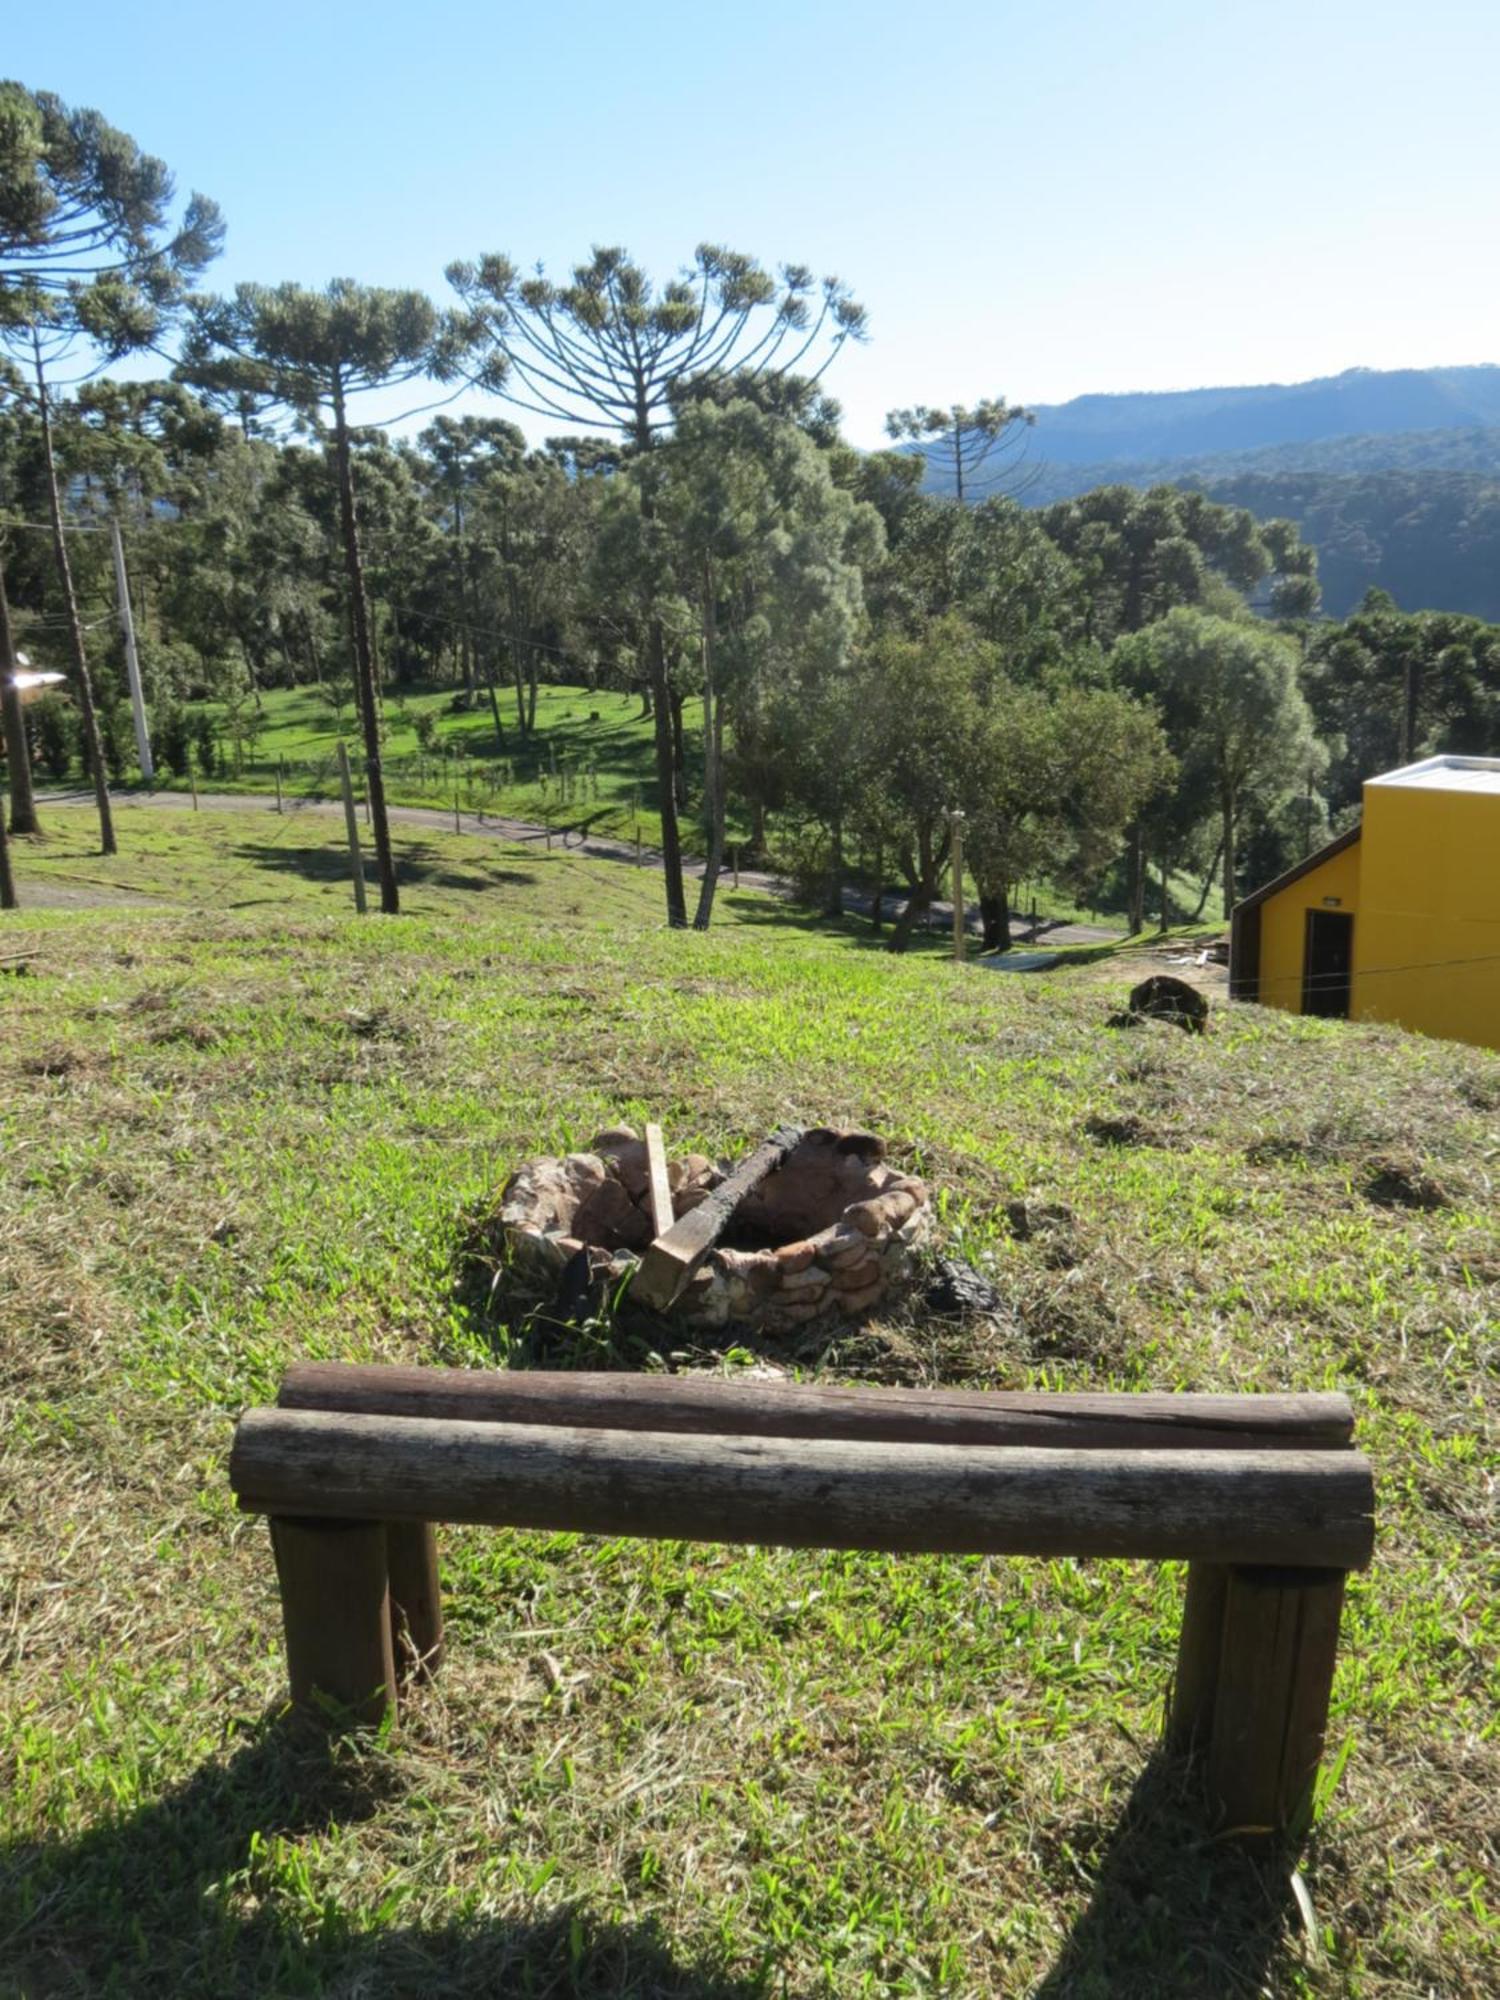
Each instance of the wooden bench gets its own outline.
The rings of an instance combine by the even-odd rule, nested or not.
[[[1166,1734],[1173,1748],[1203,1755],[1211,1792],[1229,1827],[1266,1833],[1300,1823],[1322,1754],[1345,1576],[1371,1559],[1374,1489],[1368,1460],[1351,1448],[1352,1410],[1342,1395],[1049,1394],[851,1389],[691,1377],[481,1372],[310,1364],[289,1371],[276,1408],[247,1411],[234,1438],[230,1478],[242,1509],[271,1517],[293,1700],[374,1720],[394,1710],[403,1673],[436,1670],[443,1640],[433,1523],[446,1522],[715,1542],[888,1551],[1187,1560],[1190,1569]]]

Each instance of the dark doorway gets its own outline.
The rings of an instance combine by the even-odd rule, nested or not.
[[[1302,1014],[1347,1019],[1351,993],[1353,914],[1324,910],[1308,910],[1304,956]]]

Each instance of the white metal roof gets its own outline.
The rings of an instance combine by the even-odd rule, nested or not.
[[[1366,781],[1369,785],[1476,793],[1500,796],[1500,759],[1445,754],[1431,757]]]

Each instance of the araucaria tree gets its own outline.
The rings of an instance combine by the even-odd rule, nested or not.
[[[224,233],[215,203],[193,193],[176,223],[172,218],[174,184],[168,169],[94,111],[71,109],[54,95],[0,82],[0,352],[11,362],[0,381],[0,392],[30,407],[39,423],[54,552],[104,853],[117,851],[95,697],[67,545],[54,450],[54,404],[58,392],[106,362],[157,343],[182,305],[185,284],[216,256]]]
[[[928,466],[945,489],[951,488],[959,504],[1016,490],[1019,485],[1027,429],[1035,423],[1031,412],[1007,404],[1003,398],[991,398],[970,407],[955,404],[945,408],[921,406],[889,412],[886,421],[887,434],[896,440],[918,442]]]
[[[750,384],[798,371],[817,379],[841,346],[864,335],[865,313],[837,277],[816,278],[805,266],[783,266],[775,276],[747,255],[703,244],[682,274],[657,287],[621,248],[600,248],[560,286],[539,275],[524,278],[507,258],[494,254],[450,266],[448,276],[484,333],[486,353],[478,378],[517,406],[547,417],[620,434],[634,454],[647,454],[674,425],[674,404],[686,384],[701,378],[735,376]],[[679,928],[687,923],[674,775],[674,753],[667,645],[661,607],[653,601],[645,614],[647,665],[655,718],[655,750],[668,921]],[[648,529],[659,508],[656,480],[648,474],[641,479],[641,509]]]
[[[421,292],[368,287],[340,278],[319,292],[288,283],[274,288],[248,284],[237,287],[233,299],[202,301],[197,308],[183,371],[189,380],[234,380],[292,409],[323,431],[336,479],[356,688],[363,736],[372,834],[377,856],[383,912],[398,913],[399,895],[385,801],[381,755],[379,698],[370,608],[366,587],[351,449],[350,401],[369,391],[387,389],[426,376],[451,376],[469,332],[455,317],[442,315]]]

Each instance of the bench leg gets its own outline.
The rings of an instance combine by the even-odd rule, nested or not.
[[[1224,1593],[1217,1691],[1207,1743],[1209,1788],[1229,1827],[1253,1834],[1293,1834],[1303,1828],[1324,1744],[1345,1579],[1344,1571],[1234,1567],[1228,1571]]]
[[[281,1517],[270,1521],[280,1588],[291,1694],[295,1704],[317,1711],[319,1695],[338,1704],[362,1723],[378,1723],[396,1708],[397,1691],[392,1642],[386,1530],[384,1523]]]
[[[1183,1755],[1201,1752],[1210,1741],[1219,1683],[1225,1602],[1230,1574],[1227,1566],[1195,1560],[1189,1567],[1175,1674],[1166,1728],[1167,1747]]]
[[[414,1671],[424,1678],[434,1674],[441,1662],[443,1650],[443,1623],[434,1528],[431,1523],[396,1521],[386,1523],[392,1641],[397,1672],[401,1678]]]

